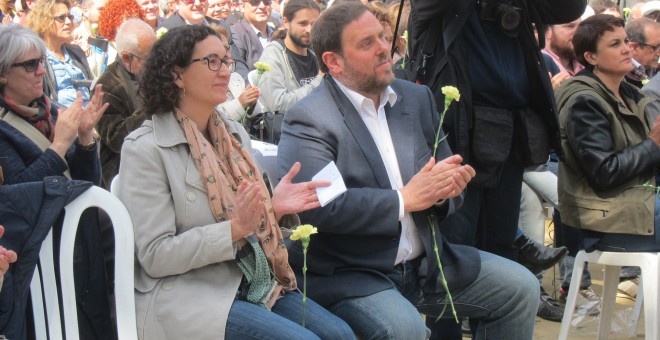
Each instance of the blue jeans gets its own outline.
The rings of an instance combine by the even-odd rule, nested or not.
[[[243,300],[235,300],[232,305],[227,322],[225,338],[230,339],[282,339],[291,340],[322,339],[355,339],[354,333],[348,325],[342,320],[311,300],[307,298],[306,309],[306,329],[300,325],[302,318],[302,294],[295,292],[288,292],[278,300],[271,311]]]
[[[538,307],[539,285],[535,278],[528,270],[516,263],[486,252],[480,252],[481,260],[481,270],[475,281],[463,290],[452,294],[455,307],[459,318],[470,317],[478,320],[475,339],[532,339],[535,318]],[[418,275],[418,261],[412,261],[397,266],[389,276],[395,284],[395,288],[376,293],[369,296],[346,299],[330,306],[329,310],[348,322],[361,339],[428,339],[430,333],[419,314],[424,313],[427,317],[427,322],[434,321],[448,302],[445,294],[436,294],[423,296]],[[451,309],[448,305],[443,318],[452,318]]]

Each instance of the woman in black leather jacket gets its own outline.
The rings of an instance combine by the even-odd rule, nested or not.
[[[645,97],[635,86],[624,82],[624,77],[633,67],[623,20],[607,15],[596,15],[582,22],[573,39],[574,48],[578,59],[586,68],[575,77],[565,82],[557,91],[561,139],[564,156],[559,165],[559,197],[562,219],[568,225],[582,229],[585,237],[585,248],[612,251],[660,251],[659,227],[660,223],[660,212],[657,208],[660,202],[656,194],[656,168],[660,163],[660,120],[656,119],[657,112],[648,112],[646,108],[651,99]]]

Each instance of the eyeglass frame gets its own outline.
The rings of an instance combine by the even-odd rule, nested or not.
[[[264,4],[264,6],[271,6],[272,2],[272,0],[245,0],[242,2],[246,3],[250,3],[250,5],[254,7],[258,7],[261,2],[265,3]]]
[[[653,49],[655,53],[660,53],[660,44],[659,44],[655,46],[649,44],[643,43],[638,43],[638,45],[643,46],[649,47]]]
[[[57,16],[52,17],[53,19],[54,20],[61,23],[65,23],[67,18],[72,22],[73,22],[75,17],[74,16],[74,15],[70,14],[64,14]]]
[[[45,56],[41,56],[43,57],[37,58],[29,59],[22,62],[16,63],[11,64],[11,67],[23,67],[27,73],[29,73],[36,72],[40,63],[43,67],[46,62],[47,62],[47,58]],[[28,68],[31,68],[33,67],[35,68],[31,70]],[[34,63],[34,66],[29,65]]]
[[[235,71],[235,63],[234,59],[227,56],[223,58],[221,58],[216,55],[212,55],[204,57],[193,59],[189,61],[189,65],[195,62],[204,61],[206,61],[208,69],[213,72],[217,72],[221,69],[223,65],[227,66],[230,72],[231,73]],[[211,60],[213,59],[218,59],[220,62],[220,66],[219,68],[215,70],[211,68]]]

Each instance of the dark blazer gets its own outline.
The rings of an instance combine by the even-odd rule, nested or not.
[[[138,84],[135,76],[128,71],[118,59],[108,66],[96,83],[103,85],[104,101],[110,104],[97,124],[97,129],[100,136],[100,156],[103,176],[102,183],[104,188],[108,189],[114,176],[118,174],[120,161],[120,154],[124,139],[130,132],[141,126],[147,116],[140,109],[142,105],[137,95]]]
[[[237,69],[237,70],[247,82],[247,73],[255,68],[253,63],[258,62],[263,51],[263,47],[252,27],[246,20],[241,20],[231,26],[231,31],[233,42],[236,48],[237,53],[232,52],[232,56],[237,62],[237,67],[240,63],[247,65],[247,71],[243,75],[244,70]],[[267,34],[269,38],[273,31],[271,27],[267,25]]]
[[[308,181],[331,161],[335,161],[348,190],[324,207],[301,213],[301,221],[318,227],[319,234],[312,237],[308,254],[308,292],[311,298],[326,306],[348,297],[363,296],[394,287],[386,275],[393,269],[399,244],[401,228],[398,218],[399,200],[396,191],[392,190],[382,158],[366,126],[353,106],[331,77],[327,75],[321,85],[287,111],[278,148],[279,174],[283,174],[297,161],[302,162],[302,168],[295,181]],[[407,183],[431,158],[438,117],[430,89],[397,79],[391,86],[398,98],[394,106],[386,105],[385,110],[403,181]],[[472,247],[449,245],[436,227],[448,214],[454,212],[462,202],[462,195],[421,212],[412,213],[426,253],[420,269],[424,293],[433,293],[443,291],[437,278],[438,272],[429,225],[429,219],[435,220],[436,241],[440,249],[443,268],[451,290],[457,291],[471,283],[480,271],[480,259],[477,250]],[[296,274],[301,274],[302,262],[301,244],[297,242],[290,245],[290,262]],[[444,159],[452,154],[446,142],[441,142],[436,159]]]

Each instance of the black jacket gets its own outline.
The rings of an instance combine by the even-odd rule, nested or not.
[[[470,13],[476,5],[476,1],[456,0],[443,1],[427,0],[411,0],[412,8],[409,27],[409,34],[411,41],[410,51],[415,55],[420,55],[427,35],[431,32],[438,32],[432,56],[428,61],[424,83],[433,89],[436,103],[444,103],[444,97],[439,89],[445,85],[456,85],[461,92],[461,99],[458,105],[451,106],[444,123],[444,129],[448,136],[448,141],[453,151],[459,153],[467,162],[471,161],[472,116],[473,114],[471,88],[467,63],[469,53],[463,32]],[[583,13],[587,0],[514,0],[514,5],[523,9],[524,19],[519,34],[522,49],[525,54],[527,72],[529,77],[532,108],[542,116],[553,148],[559,150],[559,134],[553,92],[540,50],[533,33],[532,22],[541,33],[546,25],[573,21]],[[408,67],[414,73],[421,63],[413,56]]]

